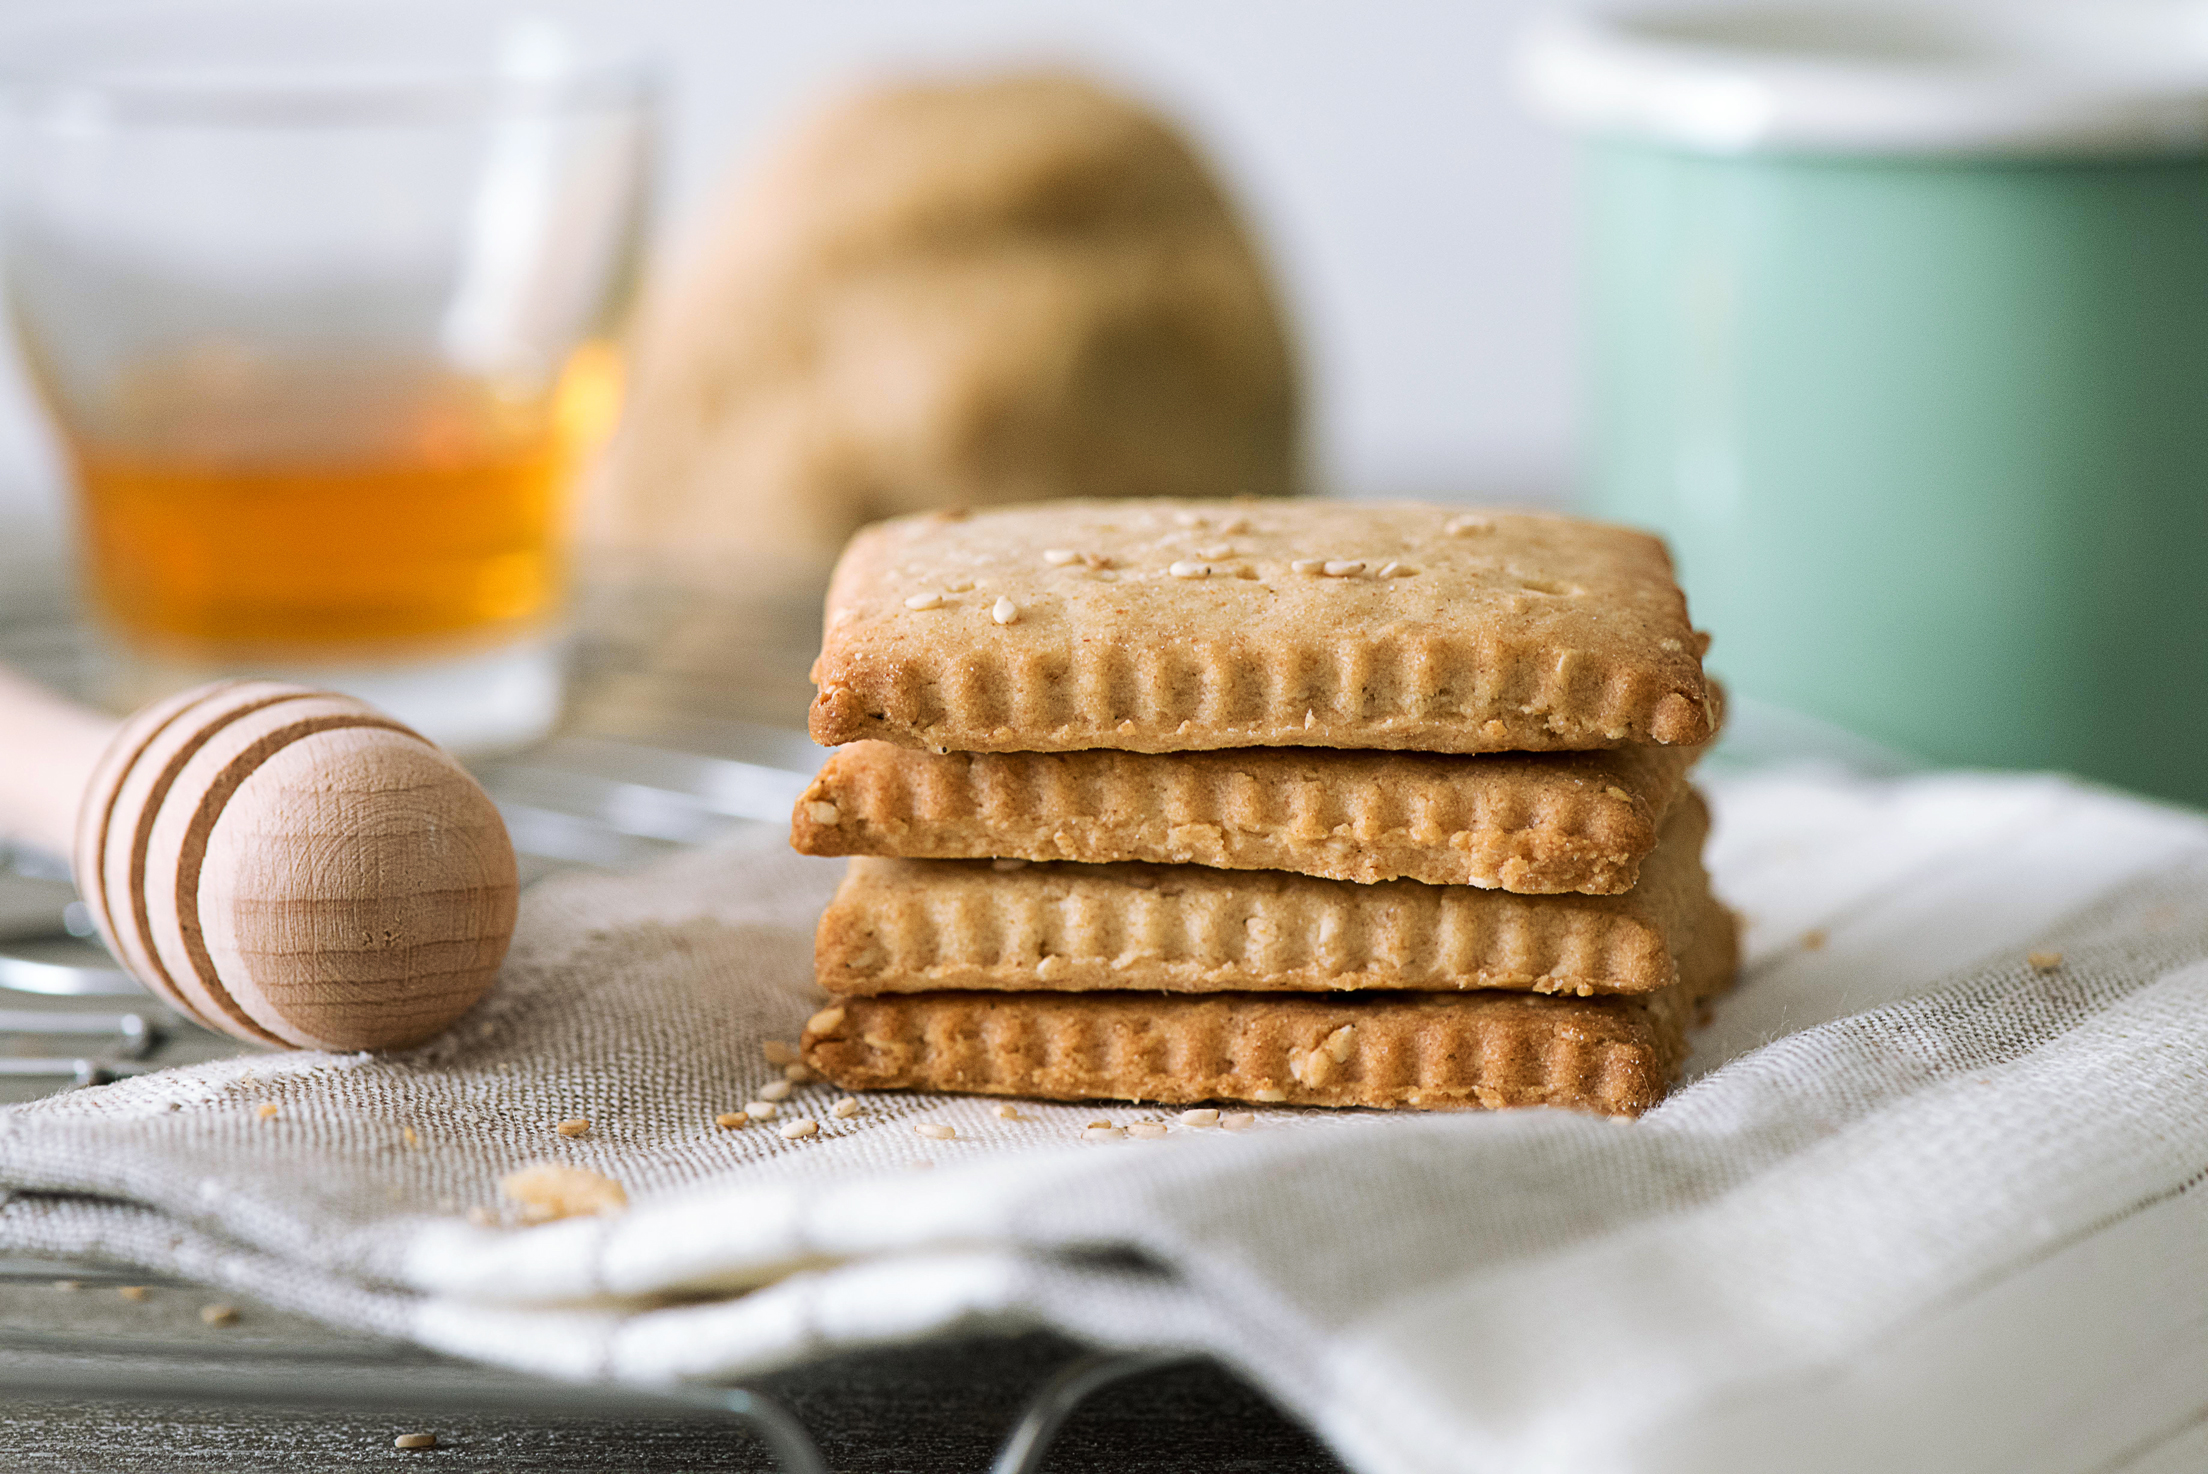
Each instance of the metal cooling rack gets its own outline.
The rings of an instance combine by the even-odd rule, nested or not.
[[[780,828],[820,758],[800,729],[817,604],[697,609],[662,597],[639,601],[578,644],[571,719],[546,743],[476,769],[506,818],[527,881],[572,865],[624,870],[764,823]],[[269,1312],[254,1317],[278,1333],[244,1343],[184,1321],[161,1332],[107,1311],[89,1316],[53,1284],[144,1285],[189,1300],[193,1287],[69,1262],[0,1262],[0,1398],[138,1406],[320,1409],[354,1418],[463,1412],[607,1419],[715,1418],[751,1429],[788,1474],[827,1474],[829,1457],[786,1402],[761,1389],[696,1387],[665,1395],[564,1384],[488,1369]],[[150,1070],[244,1052],[159,1005],[101,950],[63,867],[51,858],[0,846],[0,1101],[18,1101]],[[51,568],[0,567],[0,660],[65,690],[80,686],[88,652]],[[1016,1409],[991,1474],[1036,1474],[1071,1415],[1102,1388],[1191,1360],[1176,1354],[1073,1354]],[[1336,1467],[1300,1434],[1299,1469]],[[1267,1409],[1251,1394],[1242,1417],[1264,1419]]]

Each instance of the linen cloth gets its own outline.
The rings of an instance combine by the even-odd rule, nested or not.
[[[1205,1348],[1255,1380],[1362,1471],[2171,1470],[2208,1466],[2208,843],[2208,820],[2056,778],[1958,774],[1880,781],[1795,769],[1716,781],[1715,883],[1748,918],[1748,962],[1669,1102],[1636,1123],[1551,1111],[1434,1115],[1265,1110],[1247,1133],[1181,1127],[1171,1109],[1027,1104],[1008,1122],[986,1100],[879,1094],[849,1121],[829,1115],[832,1087],[803,1086],[782,1109],[820,1122],[811,1140],[711,1124],[775,1076],[760,1041],[792,1038],[811,1009],[810,926],[841,868],[765,845],[690,855],[636,877],[556,876],[528,893],[514,951],[494,994],[450,1036],[409,1055],[261,1055],[79,1090],[0,1114],[0,1250],[102,1256],[191,1277],[461,1355],[567,1377],[648,1384],[734,1377],[821,1353],[965,1328],[1049,1325],[1107,1345]],[[533,1159],[575,1163],[625,1183],[629,1212],[517,1230],[468,1223],[504,1172]],[[1171,1122],[1166,1139],[1090,1143],[1079,1129],[1090,1120]],[[921,1120],[955,1127],[948,1142],[915,1134]]]

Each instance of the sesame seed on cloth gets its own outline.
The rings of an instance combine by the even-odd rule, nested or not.
[[[1318,1111],[1283,1064],[1279,1105],[1197,1094],[1129,1101],[852,1089],[819,1040],[865,1028],[864,1008],[819,990],[812,932],[844,868],[763,842],[686,853],[637,874],[553,874],[529,887],[499,984],[448,1037],[384,1056],[268,1051],[152,1072],[0,1110],[0,1252],[41,1265],[33,1292],[54,1312],[127,1318],[146,1334],[253,1340],[264,1304],[543,1376],[655,1386],[737,1382],[793,1361],[978,1329],[1039,1326],[1101,1346],[1197,1348],[1221,1357],[1360,1470],[1508,1468],[1915,1468],[1930,1449],[1986,1449],[1985,1469],[2119,1468],[2197,1415],[2188,1286],[2208,1276],[2195,1179],[2208,1156],[2208,822],[2061,778],[1982,773],[1865,780],[1824,768],[1708,772],[1716,824],[1707,857],[1717,893],[1748,918],[1746,975],[1696,1034],[1676,1093],[1635,1122],[1551,1110]],[[1339,1021],[1283,1044],[1319,1079],[1369,1059],[1368,1029]],[[768,1124],[715,1125],[800,1061],[828,1078],[792,1091]],[[1433,575],[1418,578],[1299,586],[1332,599],[1399,598]],[[1001,639],[1016,649],[1060,619],[1054,591]],[[1091,589],[1085,565],[1049,570],[1030,550],[1022,573]],[[1110,1042],[1129,1061],[1170,1060],[1134,1028]],[[1163,559],[1146,555],[1119,589],[1161,584]],[[210,1304],[246,1307],[235,1328],[194,1320]],[[1271,512],[1255,503],[1237,547],[1257,545]],[[61,1274],[100,1285],[71,1297],[42,1287]],[[1223,577],[1175,594],[1234,593]],[[115,1286],[158,1287],[126,1306]]]

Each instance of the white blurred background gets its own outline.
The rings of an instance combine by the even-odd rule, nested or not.
[[[1300,331],[1311,394],[1315,463],[1331,491],[1500,501],[1553,500],[1570,486],[1573,397],[1568,149],[1515,105],[1506,76],[1509,42],[1538,0],[807,0],[611,0],[591,13],[663,60],[669,85],[666,173],[656,227],[659,253],[680,252],[696,206],[754,156],[770,132],[825,87],[858,73],[1048,62],[1074,64],[1145,97],[1181,121],[1217,164],[1266,243]],[[10,352],[0,371],[0,523],[19,551],[28,539],[59,549],[66,512],[58,471]],[[0,0],[0,19],[27,20],[69,8],[65,0]]]

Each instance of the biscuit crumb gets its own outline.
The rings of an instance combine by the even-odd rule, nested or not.
[[[256,1113],[259,1119],[265,1120],[273,1118],[279,1114],[279,1106],[273,1102],[262,1102],[257,1108]]]
[[[120,1287],[116,1290],[120,1297],[128,1301],[141,1302],[147,1298],[148,1292],[147,1287],[133,1285]]]
[[[1126,1129],[1128,1136],[1143,1139],[1160,1139],[1168,1136],[1168,1127],[1162,1123],[1146,1121],[1130,1124]]]
[[[1220,1123],[1220,1112],[1215,1108],[1195,1108],[1181,1112],[1179,1119],[1185,1125],[1196,1128],[1212,1127]]]
[[[798,1140],[816,1135],[819,1129],[816,1121],[808,1118],[796,1118],[778,1127],[779,1135],[786,1140]]]
[[[1252,1128],[1256,1123],[1256,1116],[1249,1112],[1229,1112],[1221,1115],[1219,1125],[1224,1129],[1230,1131],[1242,1131]]]
[[[830,1108],[830,1114],[837,1119],[850,1119],[859,1114],[861,1108],[860,1103],[856,1098],[847,1096],[836,1101]]]
[[[563,1137],[572,1139],[586,1134],[591,1128],[591,1122],[585,1118],[570,1118],[558,1122],[555,1127],[556,1132]]]
[[[394,1446],[399,1449],[434,1449],[438,1447],[437,1435],[432,1432],[418,1432],[398,1435],[394,1440]]]
[[[1824,928],[1813,928],[1803,933],[1800,938],[1800,945],[1804,950],[1815,951],[1823,949],[1829,941],[1829,934]]]
[[[793,1062],[784,1068],[784,1078],[792,1084],[799,1085],[812,1083],[817,1077],[809,1067],[800,1062]]]
[[[822,800],[811,800],[806,803],[807,814],[816,823],[828,826],[834,826],[840,823],[841,816],[839,807],[833,802]]]
[[[760,1087],[757,1093],[760,1099],[772,1102],[780,1102],[786,1099],[794,1088],[791,1082],[786,1079],[772,1081]]]
[[[769,1039],[762,1042],[762,1051],[767,1063],[778,1066],[785,1066],[795,1061],[798,1057],[796,1049],[788,1042],[777,1039]]]
[[[997,1118],[1007,1120],[1021,1120],[1020,1114],[1016,1106],[1006,1103],[1000,1103],[994,1107],[994,1114]]]
[[[1365,565],[1362,560],[1337,560],[1326,561],[1320,570],[1323,575],[1330,578],[1353,578],[1364,570]]]
[[[408,1126],[402,1128],[402,1138],[405,1146],[412,1147],[419,1145],[419,1138],[415,1128]]]
[[[221,1326],[233,1324],[240,1318],[238,1312],[233,1306],[222,1303],[211,1303],[200,1308],[199,1316],[203,1323],[209,1326]]]
[[[499,1192],[518,1205],[523,1223],[538,1224],[564,1218],[618,1212],[627,1206],[626,1190],[617,1181],[591,1170],[542,1161],[519,1168],[499,1179]]]
[[[2040,972],[2050,972],[2061,967],[2065,959],[2062,951],[2032,951],[2026,959],[2029,966]]]
[[[903,602],[906,609],[914,611],[925,611],[941,607],[945,601],[942,593],[935,591],[927,591],[907,597]]]
[[[917,1135],[934,1140],[950,1140],[956,1136],[955,1128],[943,1123],[930,1121],[916,1122],[913,1129]]]
[[[1198,579],[1208,577],[1211,571],[1210,567],[1204,563],[1187,560],[1180,560],[1169,564],[1167,571],[1173,577],[1185,579]]]
[[[736,1129],[749,1124],[750,1116],[744,1111],[722,1112],[714,1117],[714,1124],[721,1129]]]
[[[995,623],[1001,626],[1008,626],[1018,621],[1020,614],[1018,606],[1007,596],[1000,596],[991,608],[991,616]]]
[[[757,1121],[771,1120],[778,1114],[778,1106],[775,1102],[764,1100],[755,1100],[745,1104],[744,1113],[751,1119]]]
[[[1076,550],[1061,548],[1044,549],[1041,555],[1044,562],[1049,565],[1061,567],[1073,564],[1082,558]]]

